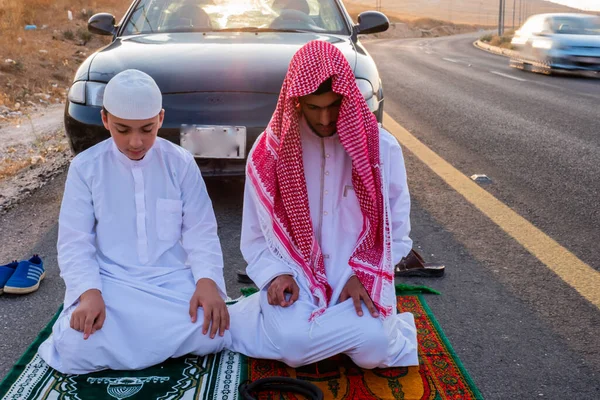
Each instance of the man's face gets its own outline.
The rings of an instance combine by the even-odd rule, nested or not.
[[[106,129],[109,130],[114,141],[119,150],[131,160],[141,160],[153,145],[156,139],[158,130],[162,125],[164,118],[164,109],[157,116],[146,120],[129,120],[121,119],[109,113],[102,112],[102,120]]]
[[[300,102],[301,110],[309,125],[316,134],[323,137],[327,137],[335,134],[337,129],[336,124],[338,119],[340,106],[342,101],[342,96],[332,91],[319,95],[308,95],[300,98]]]

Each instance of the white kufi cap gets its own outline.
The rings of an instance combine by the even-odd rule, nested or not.
[[[103,104],[106,110],[111,114],[119,118],[129,120],[143,120],[152,118],[158,115],[162,109],[162,95],[155,81],[147,74],[141,71],[133,69],[129,69],[121,72],[113,77],[106,86],[103,98]]]

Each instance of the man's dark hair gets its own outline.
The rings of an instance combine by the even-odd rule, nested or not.
[[[103,106],[102,105],[102,110],[105,114],[106,115],[108,116],[110,114],[108,110]]]
[[[311,94],[313,95],[321,95],[332,91],[332,78],[329,78],[320,85],[316,91]]]

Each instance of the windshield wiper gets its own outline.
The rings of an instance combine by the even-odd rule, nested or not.
[[[309,30],[293,29],[289,29],[279,28],[280,29],[272,28],[246,27],[240,27],[238,28],[226,28],[212,31],[215,32],[281,32],[304,33],[313,33]]]
[[[198,28],[190,27],[188,28],[179,28],[166,30],[162,33],[207,33],[212,31],[212,29],[206,27]]]

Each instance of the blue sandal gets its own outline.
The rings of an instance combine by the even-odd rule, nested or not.
[[[14,273],[18,264],[17,260],[5,265],[1,265],[0,268],[0,295],[4,292],[4,287],[10,278]]]

